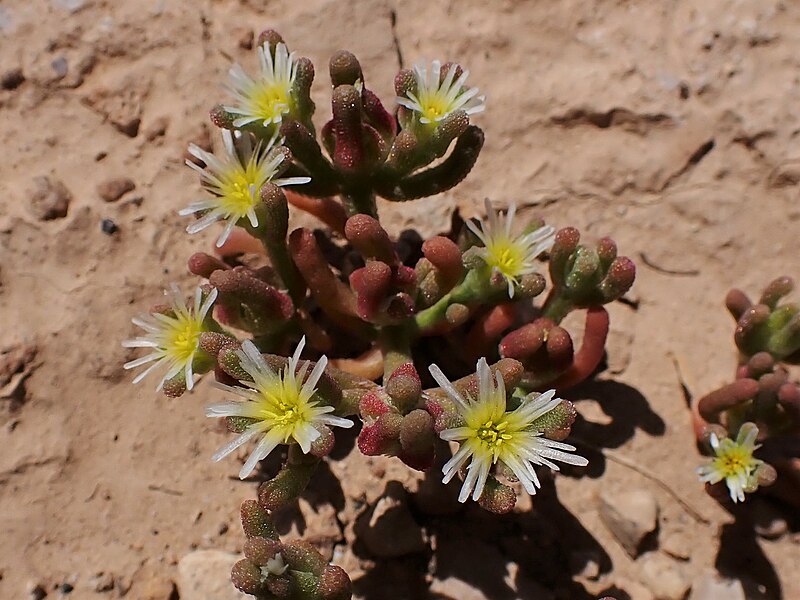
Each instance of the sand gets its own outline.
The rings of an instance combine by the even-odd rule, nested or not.
[[[407,66],[420,59],[457,60],[471,69],[470,81],[487,93],[487,111],[474,119],[486,132],[486,145],[474,170],[462,185],[443,195],[400,206],[381,203],[381,216],[392,233],[416,225],[425,236],[444,229],[455,206],[468,216],[480,214],[485,196],[502,204],[513,200],[557,226],[577,225],[589,241],[610,234],[639,267],[631,304],[613,304],[608,371],[570,393],[585,421],[575,435],[594,445],[610,447],[617,461],[594,455],[588,474],[555,478],[560,505],[545,493],[529,511],[494,520],[472,508],[459,518],[416,515],[438,551],[396,560],[374,560],[354,541],[353,522],[394,478],[414,489],[415,480],[395,459],[343,456],[331,461],[331,472],[348,475],[341,492],[331,477],[320,476],[283,531],[309,534],[353,574],[357,598],[539,598],[535,582],[562,598],[591,598],[614,589],[618,598],[652,598],[642,558],[633,561],[599,520],[597,494],[645,488],[659,500],[659,531],[651,555],[673,545],[686,553],[672,563],[689,583],[714,567],[722,532],[730,537],[730,516],[705,495],[693,471],[698,462],[680,377],[696,398],[730,379],[734,368],[733,325],[721,302],[731,285],[754,293],[778,274],[798,275],[800,142],[797,108],[800,97],[800,5],[786,0],[637,2],[602,0],[517,1],[325,0],[4,0],[0,5],[0,317],[0,357],[14,374],[0,402],[0,598],[21,599],[37,583],[54,598],[71,586],[70,598],[168,598],[180,559],[197,548],[239,552],[243,539],[237,520],[238,504],[255,493],[256,482],[238,482],[236,460],[213,463],[208,458],[226,437],[203,413],[203,406],[220,395],[204,381],[178,401],[157,395],[149,382],[134,387],[120,365],[133,356],[119,344],[135,332],[129,317],[152,304],[169,281],[192,288],[184,262],[193,251],[211,249],[213,228],[190,238],[176,212],[199,195],[197,179],[181,162],[187,143],[204,141],[207,109],[226,96],[220,84],[232,59],[252,68],[255,54],[246,48],[250,32],[273,26],[318,68],[313,90],[319,124],[329,117],[326,59],[341,47],[360,57],[369,86],[389,102],[400,56]],[[791,531],[773,540],[727,541],[751,567],[733,566],[734,574],[768,586],[768,597],[800,598],[800,539]],[[128,177],[136,187],[110,203],[101,197],[97,186]],[[631,461],[659,478],[664,488],[624,463]],[[697,513],[698,520],[665,489],[672,490]],[[118,231],[104,234],[102,220],[112,220]]]

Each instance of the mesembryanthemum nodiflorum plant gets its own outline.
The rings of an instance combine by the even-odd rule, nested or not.
[[[149,353],[124,365],[161,367],[159,387],[174,398],[193,388],[195,377],[212,371],[226,400],[207,407],[208,416],[223,418],[234,437],[213,457],[220,460],[246,444],[254,445],[239,473],[245,479],[267,455],[283,447],[287,457],[279,473],[259,486],[258,500],[242,504],[246,558],[235,566],[232,579],[239,589],[260,598],[335,600],[351,597],[348,576],[303,542],[281,543],[269,515],[294,501],[304,490],[320,461],[334,449],[337,431],[358,424],[358,447],[364,454],[396,456],[413,469],[431,470],[436,449],[453,451],[440,476],[446,482],[462,477],[460,502],[472,499],[491,512],[506,513],[516,505],[516,486],[533,495],[541,484],[536,468],[587,464],[565,440],[575,417],[574,407],[556,392],[589,377],[602,360],[610,320],[603,305],[621,297],[633,283],[636,269],[609,238],[587,247],[574,227],[557,229],[520,212],[512,201],[505,211],[485,202],[486,218],[421,241],[411,234],[394,241],[379,222],[377,198],[400,203],[449,191],[469,174],[483,146],[483,133],[471,120],[486,108],[484,96],[467,82],[470,74],[459,64],[434,61],[396,74],[394,107],[389,111],[367,84],[358,59],[341,50],[331,58],[332,118],[316,132],[310,89],[315,73],[312,62],[291,52],[279,34],[269,30],[258,36],[258,71],[250,74],[238,65],[230,68],[229,101],[212,108],[211,121],[221,129],[222,147],[211,153],[191,145],[189,166],[199,173],[204,196],[188,203],[178,214],[196,219],[186,227],[189,233],[218,228],[216,245],[225,249],[236,236],[249,235],[260,241],[268,262],[261,267],[245,266],[227,252],[225,260],[200,252],[189,258],[189,271],[204,279],[188,306],[177,290],[172,301],[133,321],[146,333],[124,345],[149,349]],[[586,312],[582,347],[576,349],[561,320],[574,309]],[[328,229],[314,232],[304,227],[289,231],[290,206],[317,217]],[[533,300],[546,290],[545,267],[552,283],[545,302],[538,307]],[[241,342],[233,330],[251,337]]]

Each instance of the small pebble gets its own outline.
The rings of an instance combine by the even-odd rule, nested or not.
[[[44,176],[38,176],[33,178],[33,184],[34,188],[31,193],[29,206],[34,215],[41,220],[49,220],[66,217],[72,196],[70,192],[61,181]]]
[[[3,73],[0,77],[0,86],[2,89],[11,90],[15,89],[21,85],[25,80],[25,78],[21,68],[13,68]]]
[[[130,178],[124,177],[119,177],[104,181],[97,186],[98,195],[106,202],[113,202],[119,199],[126,193],[135,189],[135,184]]]
[[[119,230],[118,226],[110,219],[107,218],[102,220],[101,225],[101,231],[107,235],[112,235]]]
[[[66,76],[68,72],[68,64],[66,58],[62,57],[58,57],[51,62],[51,65],[56,75],[62,78]]]

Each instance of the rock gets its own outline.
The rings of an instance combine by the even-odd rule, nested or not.
[[[658,515],[658,504],[652,493],[645,489],[631,489],[620,492],[603,492],[599,498],[599,508],[600,516],[604,524],[625,549],[631,557],[635,558],[640,552],[642,542],[646,536],[656,530]]]
[[[164,136],[169,125],[169,120],[166,116],[162,116],[155,119],[144,131],[144,135],[147,141],[153,141],[156,139]]]
[[[768,185],[775,188],[790,187],[800,183],[800,164],[796,161],[789,161],[775,167],[768,179]]]
[[[676,559],[687,560],[691,557],[692,544],[691,537],[683,530],[677,530],[669,533],[663,537],[659,544],[659,549],[665,552]]]
[[[28,596],[30,600],[43,600],[47,595],[45,588],[42,584],[32,581],[27,584],[26,588]]]
[[[760,537],[771,540],[781,538],[788,530],[788,524],[786,518],[775,504],[764,498],[755,498],[754,514],[755,530]]]
[[[59,180],[50,178],[46,176],[38,176],[33,179],[34,190],[31,192],[30,203],[30,208],[35,217],[41,220],[51,220],[64,217],[67,215],[69,204],[72,198],[71,194],[64,184]]]
[[[104,234],[108,235],[112,235],[117,232],[119,228],[113,220],[106,218],[101,221],[101,230]]]
[[[135,189],[135,184],[130,178],[124,177],[119,177],[110,179],[104,181],[97,186],[98,195],[106,202],[114,202],[120,198],[126,193]]]
[[[688,600],[746,600],[747,597],[740,581],[736,580],[720,578],[715,572],[707,572],[694,580]]]
[[[178,592],[180,600],[242,600],[243,596],[233,585],[230,580],[232,566],[242,557],[238,555],[217,550],[197,550],[182,557],[178,564]]]
[[[369,511],[360,517],[356,523],[356,534],[375,557],[390,558],[421,552],[427,547],[423,531],[413,518],[407,504],[407,493],[399,481],[389,481],[386,486],[384,493]]]
[[[617,578],[615,581],[615,587],[624,591],[627,595],[621,597],[625,598],[630,598],[638,600],[653,600],[654,597],[650,590],[638,582],[625,578]]]
[[[0,76],[0,88],[7,90],[13,90],[20,86],[25,80],[23,72],[21,68],[17,67],[6,71]]]
[[[649,553],[641,558],[638,562],[640,579],[654,595],[655,600],[683,600],[686,596],[690,586],[683,564],[676,561],[661,553]]]
[[[145,581],[141,586],[137,585],[136,594],[137,598],[144,600],[178,600],[179,596],[174,582],[162,577],[154,576]]]
[[[58,78],[62,78],[66,76],[68,72],[69,68],[67,59],[63,56],[59,56],[51,61],[51,66],[54,72]]]
[[[139,130],[144,101],[149,91],[150,82],[139,78],[135,78],[131,76],[112,88],[99,88],[88,93],[82,100],[86,105],[109,121],[119,131],[130,137],[137,137]]]
[[[233,30],[233,35],[237,40],[239,48],[247,50],[252,50],[255,37],[253,29],[242,27],[238,27]]]
[[[97,592],[107,592],[113,590],[114,586],[114,579],[113,574],[104,572],[99,572],[90,579],[88,583],[91,590]]]

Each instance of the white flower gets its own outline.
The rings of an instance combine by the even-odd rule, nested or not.
[[[281,553],[276,553],[274,557],[268,560],[266,565],[262,566],[261,569],[262,576],[265,578],[271,575],[275,576],[279,576],[284,574],[288,567],[285,563]]]
[[[758,488],[756,470],[765,462],[753,457],[753,452],[760,446],[755,444],[758,434],[758,429],[756,425],[748,422],[741,426],[735,441],[727,437],[721,440],[713,432],[710,437],[710,444],[716,456],[709,463],[698,468],[697,472],[701,481],[714,484],[724,480],[729,490],[730,496],[733,502],[743,502],[745,498],[745,492],[751,492]]]
[[[234,127],[240,127],[260,120],[265,127],[271,124],[280,124],[284,114],[289,113],[293,107],[292,89],[297,73],[297,65],[295,61],[295,53],[289,53],[285,44],[281,43],[276,44],[274,60],[270,51],[269,42],[265,43],[257,49],[261,73],[253,79],[237,64],[233,65],[229,71],[231,92],[237,104],[224,107],[226,111],[240,116],[233,121]]]
[[[312,444],[321,434],[317,427],[323,425],[350,428],[353,421],[332,415],[334,408],[312,400],[317,384],[327,365],[327,358],[322,356],[304,383],[302,383],[309,366],[308,360],[299,366],[300,357],[306,341],[304,337],[282,372],[278,374],[268,365],[259,351],[251,341],[245,341],[237,353],[242,367],[254,380],[241,382],[245,388],[215,384],[220,388],[239,396],[240,400],[210,405],[205,412],[208,417],[242,417],[255,420],[245,431],[213,456],[214,461],[220,460],[257,435],[262,435],[261,439],[240,471],[240,478],[244,479],[254,470],[255,466],[280,444],[297,443],[304,453],[309,453]]]
[[[406,97],[397,97],[396,101],[401,105],[419,114],[419,122],[425,124],[435,124],[457,110],[463,110],[469,115],[481,112],[485,109],[485,96],[478,96],[479,91],[477,87],[463,88],[470,71],[464,69],[457,80],[455,76],[458,66],[453,63],[440,83],[441,62],[437,60],[432,62],[430,71],[423,65],[415,65],[413,69],[417,85],[416,93],[409,91]]]
[[[278,186],[301,184],[309,182],[309,177],[274,178],[285,156],[281,153],[270,153],[275,138],[264,147],[258,145],[252,146],[249,134],[242,135],[237,140],[241,157],[237,151],[232,132],[223,129],[224,154],[220,157],[205,151],[194,144],[190,145],[188,151],[207,165],[205,170],[187,159],[186,164],[201,175],[203,186],[211,195],[207,199],[194,202],[178,212],[182,216],[205,213],[185,229],[190,234],[199,232],[219,220],[228,220],[225,229],[215,245],[221,248],[236,224],[246,217],[254,228],[259,225],[255,209],[260,201],[260,188],[269,181]]]
[[[137,383],[156,368],[163,368],[165,372],[160,381],[156,391],[161,389],[166,381],[184,370],[187,389],[193,389],[193,362],[198,349],[200,335],[207,330],[206,318],[217,296],[217,290],[213,288],[203,301],[200,287],[195,289],[193,306],[187,306],[183,295],[174,283],[171,287],[173,297],[171,307],[172,314],[150,313],[141,315],[131,320],[134,324],[145,330],[145,335],[122,342],[122,346],[128,348],[148,348],[153,351],[145,356],[124,364],[124,369],[132,369],[153,362],[150,366],[136,376],[132,383]]]
[[[492,466],[499,461],[511,470],[529,494],[534,495],[540,484],[534,469],[534,465],[544,465],[554,470],[560,470],[553,460],[584,467],[588,462],[584,457],[567,453],[575,450],[574,446],[542,437],[542,433],[532,429],[533,422],[559,405],[563,400],[554,397],[555,391],[551,390],[534,398],[526,397],[518,408],[508,412],[505,384],[499,371],[494,378],[484,357],[477,362],[478,398],[464,397],[452,384],[436,365],[430,365],[429,371],[439,385],[453,401],[464,422],[462,426],[444,430],[440,434],[441,439],[459,442],[460,448],[443,467],[444,483],[449,482],[469,459],[467,473],[458,500],[463,503],[471,495],[474,501],[480,498]]]
[[[506,214],[502,215],[493,209],[491,204],[487,198],[485,204],[488,222],[480,221],[480,228],[471,221],[466,221],[467,226],[483,244],[483,248],[478,248],[479,255],[492,270],[502,275],[507,280],[509,297],[514,298],[514,285],[519,283],[520,276],[537,272],[536,258],[553,246],[555,229],[551,226],[543,226],[534,231],[516,236],[512,234],[513,222],[516,211],[516,203],[511,203]]]

